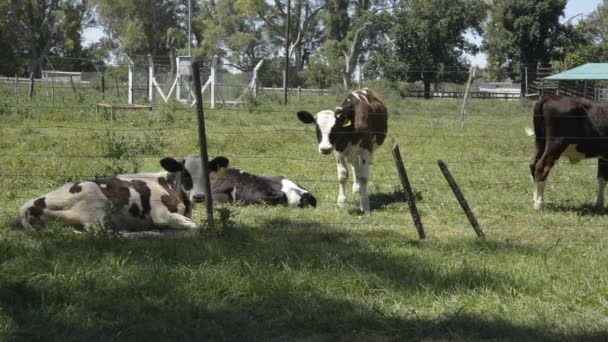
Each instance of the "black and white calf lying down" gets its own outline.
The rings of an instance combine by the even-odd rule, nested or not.
[[[110,223],[128,237],[146,236],[145,232],[197,229],[197,225],[191,219],[194,204],[205,202],[205,192],[200,157],[192,155],[179,162],[171,157],[164,158],[159,162],[166,171],[155,173],[147,173],[123,175],[76,183],[68,183],[56,190],[27,201],[20,209],[21,222],[25,230],[33,230],[33,224],[55,221],[63,225],[83,229],[93,225]],[[229,162],[225,157],[217,157],[209,162],[212,196],[218,202],[234,202],[248,204],[287,204],[295,206],[316,206],[316,200],[309,192],[283,177],[261,177],[226,168]]]
[[[348,178],[347,163],[352,165],[353,177],[353,193],[360,193],[360,209],[364,212],[370,212],[370,206],[368,192],[368,183],[373,152],[382,145],[386,137],[388,125],[388,118],[387,109],[377,94],[370,89],[364,88],[350,93],[339,107],[334,110],[324,110],[319,112],[314,116],[305,110],[297,113],[299,120],[306,124],[315,124],[319,152],[323,154],[329,154],[333,151],[336,156],[339,185],[338,203],[341,207],[346,199],[345,185]]]

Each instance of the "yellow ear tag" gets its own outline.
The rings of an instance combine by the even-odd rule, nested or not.
[[[219,167],[216,173],[220,175],[223,175],[225,171],[225,167]]]
[[[342,126],[343,127],[347,127],[352,125],[352,123],[350,119],[347,118],[343,121]]]

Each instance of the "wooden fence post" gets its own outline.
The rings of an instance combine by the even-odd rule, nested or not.
[[[203,174],[203,179],[205,183],[205,202],[208,221],[210,226],[213,226],[213,207],[211,189],[209,174],[209,163],[206,139],[202,94],[200,90],[201,88],[200,71],[198,62],[195,62],[191,64],[192,66],[192,72],[194,84],[194,88],[198,90],[195,93],[197,118],[198,122],[198,127],[200,150]]]
[[[420,239],[421,240],[425,239],[425,235],[422,224],[420,216],[417,209],[414,196],[412,192],[408,177],[405,169],[403,163],[399,149],[397,144],[393,143],[392,151],[395,163],[402,185],[405,195],[406,200],[409,206],[410,212]]]
[[[469,92],[470,86],[473,79],[475,75],[476,67],[472,66],[469,71],[469,76],[465,90],[463,102],[461,109],[460,116],[460,127],[463,128],[465,119],[466,108],[468,104]]]
[[[481,229],[476,219],[467,202],[454,179],[448,169],[446,165],[442,160],[438,160],[438,164],[440,169],[447,181],[453,192],[455,196],[465,213],[468,219],[476,233],[479,238],[485,238],[485,235]]]

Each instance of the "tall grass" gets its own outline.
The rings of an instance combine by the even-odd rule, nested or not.
[[[464,130],[458,127],[459,100],[403,101],[385,93],[390,113],[388,142],[375,154],[370,186],[372,214],[360,215],[357,196],[350,196],[345,209],[336,208],[337,186],[334,160],[317,154],[314,130],[299,123],[294,113],[299,109],[334,108],[335,98],[307,107],[253,104],[244,111],[216,110],[206,112],[210,156],[227,155],[233,166],[257,174],[286,176],[310,190],[320,202],[317,209],[253,206],[218,206],[220,223],[192,238],[128,241],[99,231],[78,234],[54,225],[28,235],[15,222],[19,205],[72,179],[83,179],[114,170],[158,171],[161,156],[181,157],[198,151],[195,115],[191,109],[174,104],[151,111],[120,111],[114,122],[95,115],[94,106],[73,108],[1,99],[0,234],[0,340],[235,340],[370,341],[415,339],[604,340],[608,338],[608,267],[606,217],[590,210],[595,190],[595,161],[572,165],[562,162],[552,172],[546,194],[549,204],[542,214],[532,209],[532,189],[527,166],[534,145],[523,129],[531,124],[530,103],[515,101],[471,101]],[[390,151],[390,141],[399,143],[418,202],[428,239],[420,243],[402,198]],[[444,159],[467,197],[488,239],[478,241],[435,163]],[[194,218],[204,226],[203,209],[197,208]]]

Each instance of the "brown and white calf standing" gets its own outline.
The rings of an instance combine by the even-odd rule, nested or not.
[[[337,169],[339,185],[339,191],[337,201],[341,207],[346,200],[346,192],[345,187],[348,177],[347,163],[352,166],[353,176],[353,193],[360,193],[360,209],[364,212],[370,212],[368,185],[373,152],[382,145],[387,135],[388,121],[387,109],[380,97],[372,90],[364,88],[350,93],[339,107],[334,110],[324,110],[314,115],[306,111],[297,112],[298,119],[305,124],[315,123],[319,152],[323,154],[329,154],[333,151],[337,161]]]
[[[594,102],[584,98],[576,98],[553,95],[544,95],[535,103],[533,119],[536,151],[530,166],[531,174],[535,183],[534,198],[534,208],[538,210],[542,209],[544,200],[544,191],[546,180],[554,164],[561,156],[565,156],[573,163],[588,158],[598,158],[598,184],[596,200],[596,208],[602,212],[604,208],[604,192],[608,178],[608,105]]]

